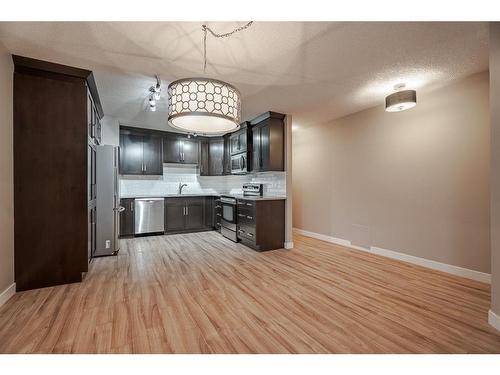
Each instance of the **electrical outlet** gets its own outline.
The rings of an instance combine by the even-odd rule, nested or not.
[[[107,250],[108,249],[109,249],[111,245],[111,241],[110,240],[106,240],[105,245]]]

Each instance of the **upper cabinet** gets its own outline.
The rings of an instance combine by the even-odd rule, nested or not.
[[[267,112],[252,121],[252,137],[253,153],[252,168],[254,172],[279,171],[284,171],[284,119],[285,115],[273,112]]]
[[[205,176],[220,176],[224,174],[224,141],[223,137],[215,137],[207,139],[202,139],[200,143],[201,145],[200,175]]]
[[[162,154],[162,146],[160,136],[142,134],[128,133],[120,133],[120,173],[131,175],[163,175]]]
[[[87,90],[87,117],[88,131],[88,135],[91,141],[92,142],[98,145],[102,143],[102,129],[100,120],[101,118],[99,111],[92,98],[92,96],[89,90]]]
[[[251,142],[249,142],[249,122],[245,122],[241,124],[241,129],[236,132],[231,134],[229,138],[230,147],[230,151],[231,155],[233,155],[251,150]]]
[[[175,134],[169,134],[163,137],[163,163],[174,163],[197,164],[199,163],[199,142],[196,140],[188,138],[187,137]]]

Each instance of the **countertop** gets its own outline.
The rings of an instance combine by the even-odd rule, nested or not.
[[[212,197],[227,196],[232,197],[237,199],[256,200],[254,201],[261,200],[286,200],[286,196],[245,196],[241,194],[223,194],[203,193],[198,194],[176,194],[154,195],[125,195],[120,197],[121,199],[134,198],[163,198],[192,197],[205,197],[209,196]]]

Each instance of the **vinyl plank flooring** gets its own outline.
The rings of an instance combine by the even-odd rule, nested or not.
[[[281,250],[259,253],[223,238],[215,232],[145,237],[122,240],[119,256],[95,259],[82,283],[78,283],[18,293],[0,308],[0,353],[500,353],[500,334],[487,324],[487,316],[490,300],[490,285],[297,235],[294,239],[295,247],[292,251]]]

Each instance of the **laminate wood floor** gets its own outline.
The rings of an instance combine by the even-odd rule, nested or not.
[[[117,257],[94,259],[85,282],[18,293],[0,308],[0,352],[7,353],[500,353],[500,335],[486,323],[491,294],[488,285],[415,266],[301,236],[295,236],[295,249],[259,253],[225,239],[215,232],[136,238],[121,241],[121,251]]]

